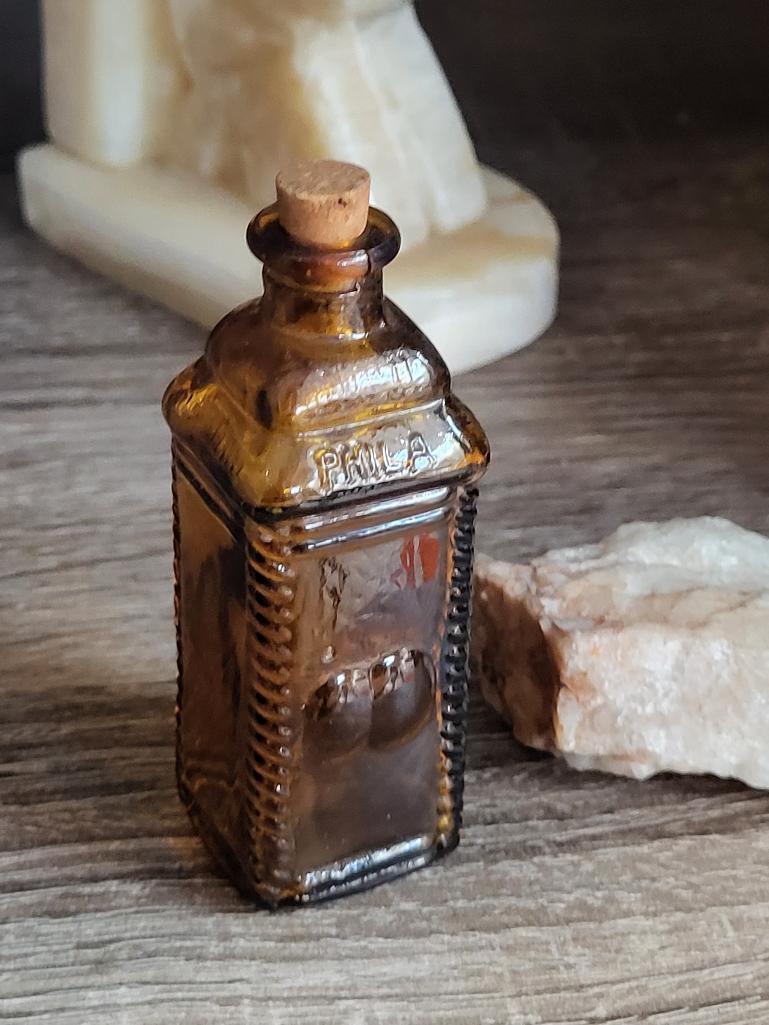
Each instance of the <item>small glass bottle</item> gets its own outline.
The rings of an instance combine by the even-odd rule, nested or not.
[[[488,461],[488,443],[477,421],[451,393],[448,369],[417,327],[382,294],[382,268],[398,253],[399,233],[389,217],[368,205],[368,174],[351,165],[317,161],[278,177],[278,203],[257,214],[247,232],[249,247],[264,263],[264,295],[228,314],[211,333],[204,355],[172,381],[163,400],[164,413],[172,431],[175,591],[178,647],[177,774],[180,795],[210,852],[242,890],[270,904],[305,902],[359,890],[426,864],[458,843],[463,784],[468,626],[476,484]]]

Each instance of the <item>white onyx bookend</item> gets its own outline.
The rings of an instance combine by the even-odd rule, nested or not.
[[[421,325],[455,371],[484,363],[531,341],[552,319],[556,294],[557,231],[550,215],[534,197],[504,177],[480,167],[451,91],[410,3],[391,0],[115,0],[43,0],[47,126],[54,144],[30,149],[20,159],[22,198],[27,221],[58,248],[208,326],[234,305],[259,292],[258,272],[243,242],[246,222],[273,197],[275,170],[299,158],[331,157],[365,165],[373,177],[373,202],[392,215],[403,233],[403,253],[387,272],[387,292]]]

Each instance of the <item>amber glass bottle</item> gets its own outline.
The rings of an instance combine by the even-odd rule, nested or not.
[[[264,264],[264,296],[231,312],[214,328],[202,357],[169,384],[163,410],[173,433],[173,494],[179,685],[177,712],[177,769],[180,794],[208,848],[241,888],[271,905],[315,900],[358,890],[426,864],[457,844],[462,802],[468,624],[476,482],[488,462],[488,442],[474,417],[451,393],[449,372],[431,344],[382,291],[382,269],[400,248],[398,230],[385,214],[368,206],[366,191],[362,233],[353,239],[299,240],[285,230],[276,205],[260,212],[248,228],[248,243]],[[315,195],[340,185],[325,163],[314,169]]]

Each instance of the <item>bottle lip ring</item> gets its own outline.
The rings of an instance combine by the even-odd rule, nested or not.
[[[246,241],[251,252],[277,273],[306,284],[318,286],[336,284],[341,280],[356,280],[373,271],[379,270],[391,261],[399,251],[401,239],[398,228],[389,216],[377,208],[370,207],[366,230],[346,247],[325,249],[321,247],[304,244],[289,234],[279,221],[277,203],[262,209],[250,222],[246,231]]]

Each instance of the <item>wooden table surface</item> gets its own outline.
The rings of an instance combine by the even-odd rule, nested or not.
[[[471,713],[465,830],[461,847],[441,865],[343,902],[284,914],[253,910],[211,867],[176,797],[173,770],[174,654],[171,615],[168,437],[158,407],[164,384],[202,348],[202,331],[53,254],[20,226],[8,182],[0,204],[0,398],[3,408],[0,442],[0,723],[0,1019],[41,1025],[273,1023],[283,1025],[504,1025],[653,1022],[657,1025],[765,1025],[769,1019],[769,796],[723,780],[667,777],[640,783],[573,771],[515,746],[504,725],[475,698]],[[562,301],[558,323],[529,350],[458,380],[458,391],[486,422],[495,459],[483,493],[478,547],[502,557],[522,558],[552,546],[598,538],[624,520],[716,512],[765,531],[769,506],[766,431],[769,389],[769,185],[766,149],[745,143],[638,145],[598,151],[558,144],[546,157],[521,153],[516,167],[554,206],[564,233]]]

